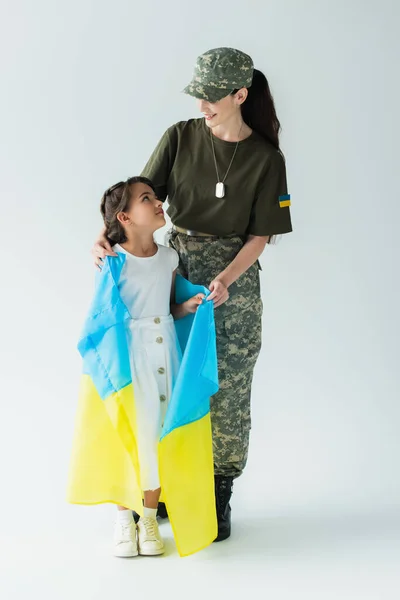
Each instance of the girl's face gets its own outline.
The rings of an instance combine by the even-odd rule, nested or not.
[[[247,96],[247,89],[243,89],[238,91],[235,95],[229,95],[218,102],[215,103],[211,103],[205,100],[198,100],[198,105],[199,109],[204,115],[206,124],[211,128],[213,128],[227,123],[233,119],[236,119],[238,114],[240,114],[240,107],[246,98]]]
[[[166,222],[162,206],[162,202],[158,199],[151,187],[140,182],[130,185],[131,198],[129,207],[127,211],[118,214],[118,218],[125,229],[133,227],[139,228],[153,232],[164,226]]]

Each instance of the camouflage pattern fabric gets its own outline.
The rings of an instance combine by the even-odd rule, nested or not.
[[[248,88],[252,85],[253,73],[254,69],[253,62],[250,56],[236,49],[223,47],[221,48],[213,49],[198,57],[194,71],[193,78],[191,82],[183,91],[193,97],[215,103],[227,96],[233,91],[244,87]]]
[[[215,310],[220,391],[211,400],[211,416],[213,431],[213,445],[215,474],[236,477],[242,473],[247,461],[251,425],[250,402],[253,372],[261,347],[261,330],[262,302],[260,296],[259,270],[256,263],[229,288],[230,299]],[[169,244],[179,253],[180,261],[178,272],[193,283],[208,286],[215,277],[222,272],[235,257],[243,246],[243,239],[239,237],[224,238],[208,237],[194,237],[171,231],[169,235]]]

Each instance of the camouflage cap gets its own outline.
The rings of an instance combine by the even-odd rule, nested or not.
[[[198,57],[196,64],[192,81],[183,91],[185,93],[199,99],[203,99],[213,103],[217,102],[230,94],[233,90],[251,86],[253,77],[254,66],[251,57],[237,49],[221,47],[223,48],[212,49]]]

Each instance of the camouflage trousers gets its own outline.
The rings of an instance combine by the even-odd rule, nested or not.
[[[220,390],[211,399],[211,417],[213,432],[213,446],[215,474],[236,477],[241,474],[247,462],[251,421],[250,401],[253,372],[261,347],[261,330],[262,302],[260,296],[259,269],[256,263],[235,282],[229,287],[230,299],[215,310],[219,380]],[[225,238],[205,237],[193,237],[172,231],[169,235],[169,244],[178,252],[180,259],[178,271],[191,282],[208,287],[212,280],[229,265],[243,246],[243,240],[238,237]]]

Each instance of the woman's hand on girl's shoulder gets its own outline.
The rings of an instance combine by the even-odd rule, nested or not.
[[[103,262],[106,256],[117,256],[117,254],[113,251],[110,243],[104,234],[102,233],[96,241],[91,251],[96,267],[101,271],[103,264]]]

